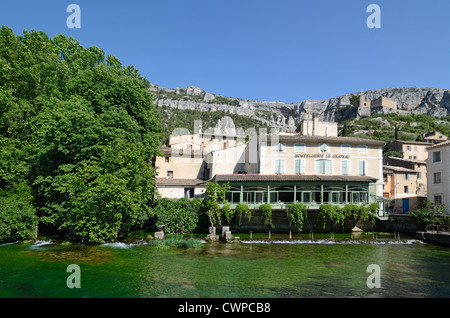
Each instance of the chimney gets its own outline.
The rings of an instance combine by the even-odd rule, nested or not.
[[[319,117],[317,113],[314,113],[313,116],[313,120],[312,135],[315,136],[316,134],[316,130],[319,129]]]

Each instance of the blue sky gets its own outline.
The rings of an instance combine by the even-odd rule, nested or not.
[[[97,1],[71,0],[16,0],[2,3],[0,10],[0,24],[10,27],[18,34],[33,29],[46,32],[51,37],[60,33],[76,38],[85,48],[94,45],[117,57],[126,65],[132,64],[152,83],[171,88],[193,85],[212,93],[248,99],[296,102],[308,99],[324,99],[371,89],[418,86],[450,89],[450,18],[450,1],[446,0],[307,0],[159,0]],[[79,4],[81,11],[81,29],[69,29],[66,24],[68,4]],[[381,7],[381,29],[369,29],[365,22],[370,15],[365,9],[371,2]]]

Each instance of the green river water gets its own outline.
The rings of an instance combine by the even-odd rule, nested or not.
[[[231,243],[206,243],[194,248],[157,247],[139,243],[131,244],[117,243],[94,246],[56,244],[49,240],[40,240],[35,242],[7,244],[0,244],[0,298],[46,298],[50,297],[63,298],[81,297],[98,298],[120,297],[147,298],[161,297],[176,298],[245,298],[356,297],[450,297],[450,248],[421,243],[414,239],[394,240],[390,238],[381,240],[343,238],[333,241],[318,238],[311,242],[307,237],[290,240],[274,238],[270,241],[253,238]],[[377,264],[380,268],[381,288],[368,288],[366,282],[369,275],[366,268],[371,264]],[[65,271],[70,264],[79,264],[81,288],[67,288],[66,281],[71,273]]]

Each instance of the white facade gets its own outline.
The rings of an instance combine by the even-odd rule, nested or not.
[[[428,200],[437,204],[444,204],[446,207],[446,213],[450,214],[450,192],[449,188],[450,182],[450,142],[445,142],[429,147],[428,150],[427,175],[427,184]]]

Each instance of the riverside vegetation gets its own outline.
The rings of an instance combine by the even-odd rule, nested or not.
[[[126,231],[144,226],[150,217],[155,188],[155,172],[149,163],[157,155],[162,126],[153,104],[148,81],[132,66],[123,66],[117,58],[94,46],[86,49],[74,39],[59,35],[51,39],[45,33],[36,31],[26,32],[21,36],[16,36],[10,28],[2,27],[0,31],[0,143],[2,151],[0,155],[0,241],[29,240],[39,224],[40,231],[48,232],[73,233],[87,243],[101,243],[114,240],[120,231]]]

